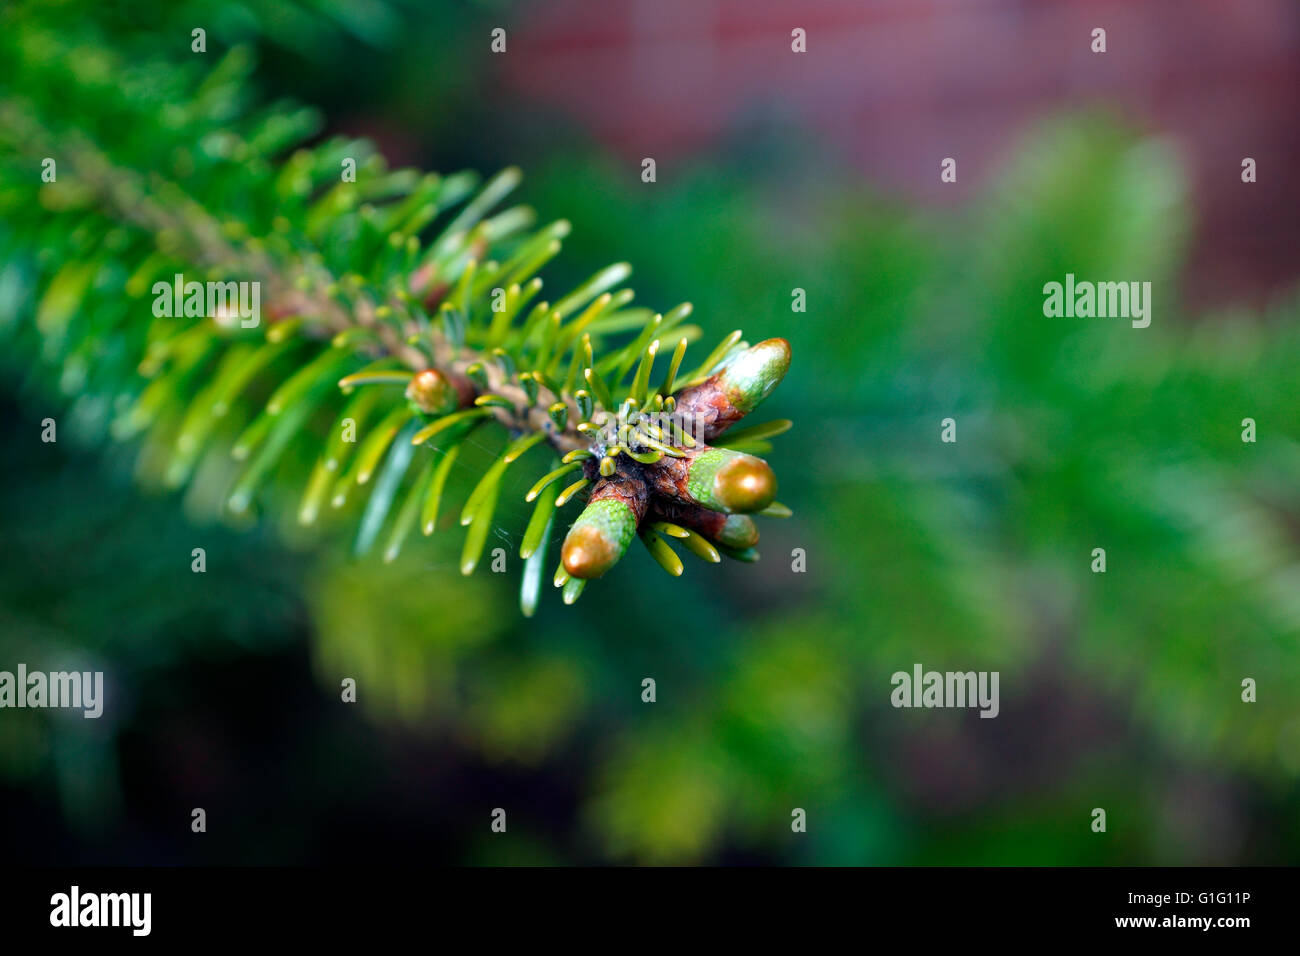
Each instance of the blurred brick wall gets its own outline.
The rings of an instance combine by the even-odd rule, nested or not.
[[[1141,126],[1179,139],[1192,169],[1199,223],[1190,292],[1205,302],[1258,300],[1300,276],[1300,193],[1295,173],[1300,160],[1300,3],[1295,0],[548,0],[514,8],[509,50],[499,74],[510,97],[559,111],[630,161],[653,154],[660,163],[706,151],[746,117],[767,115],[806,126],[834,153],[880,188],[933,204],[967,199],[990,176],[1027,122],[1060,109],[1108,103]],[[957,156],[961,181],[956,188],[938,184],[938,160]],[[1260,181],[1251,187],[1240,183],[1240,160],[1246,155],[1258,160]],[[790,30],[798,25],[808,33],[808,53],[790,52]],[[1090,33],[1096,25],[1107,29],[1108,53],[1090,52]]]

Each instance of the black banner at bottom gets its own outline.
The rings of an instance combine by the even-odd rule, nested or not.
[[[0,919],[7,940],[67,937],[81,945],[151,938],[169,943],[275,940],[337,944],[348,940],[455,939],[463,932],[495,941],[521,934],[533,942],[576,939],[614,919],[632,931],[661,934],[679,925],[703,936],[724,931],[733,943],[746,936],[822,934],[842,928],[855,935],[921,931],[928,942],[947,938],[973,940],[1122,937],[1145,941],[1205,939],[1227,944],[1255,933],[1280,934],[1293,927],[1297,881],[1295,869],[1116,869],[880,869],[412,869],[408,870],[227,868],[9,869],[1,872]]]

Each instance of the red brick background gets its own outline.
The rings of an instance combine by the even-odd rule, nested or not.
[[[1300,270],[1297,224],[1300,200],[1300,4],[1293,0],[551,0],[517,7],[501,77],[509,97],[562,113],[630,162],[652,154],[661,165],[707,153],[747,116],[767,115],[808,128],[812,142],[879,188],[930,204],[968,201],[997,169],[1017,135],[1034,120],[1057,111],[1107,105],[1141,128],[1169,135],[1180,143],[1192,174],[1198,221],[1190,291],[1203,304],[1262,299],[1293,282]],[[959,159],[960,188],[943,188],[937,180],[938,161],[947,155]],[[1250,187],[1240,183],[1240,161],[1246,155],[1258,160],[1260,182]],[[808,53],[792,54],[789,33],[796,26],[808,31]],[[1090,52],[1091,30],[1107,29],[1108,53]]]

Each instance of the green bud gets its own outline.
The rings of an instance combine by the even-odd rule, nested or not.
[[[441,415],[454,411],[458,403],[457,391],[443,373],[436,369],[429,368],[416,373],[409,382],[405,394],[422,412],[432,415]]]
[[[587,579],[600,577],[616,564],[626,550],[636,532],[637,520],[632,508],[616,498],[604,498],[590,501],[568,532],[562,547],[563,568],[573,577]]]
[[[782,380],[788,370],[791,358],[791,350],[788,342],[781,338],[770,338],[742,351],[729,360],[719,375],[719,384],[734,407],[744,413],[750,412],[768,396]]]
[[[725,449],[709,448],[694,458],[689,465],[687,475],[687,490],[693,500],[709,509],[726,513],[760,511],[774,500],[777,489],[776,477],[769,465],[757,457]]]
[[[758,528],[752,518],[745,514],[733,514],[728,516],[718,532],[715,540],[720,543],[736,549],[743,549],[751,547],[756,544],[759,538]]]

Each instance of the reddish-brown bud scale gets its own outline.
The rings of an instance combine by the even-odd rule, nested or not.
[[[733,548],[742,549],[755,545],[759,538],[757,526],[749,516],[740,514],[729,515],[698,506],[657,498],[652,502],[649,519],[667,521],[698,533],[706,538]]]
[[[791,354],[789,343],[785,339],[773,338],[759,343],[733,356],[724,367],[704,382],[682,390],[676,396],[676,412],[693,421],[706,441],[712,441],[760,404],[781,381],[788,370]]]

